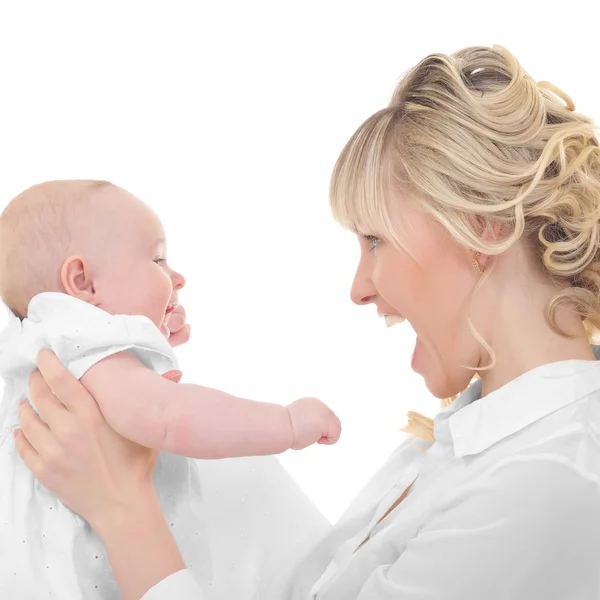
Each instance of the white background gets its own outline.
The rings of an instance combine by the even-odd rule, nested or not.
[[[330,404],[344,422],[343,438],[335,448],[318,447],[282,456],[283,462],[329,519],[335,519],[366,479],[404,437],[399,431],[410,408],[433,416],[439,406],[408,367],[414,339],[408,325],[386,330],[372,308],[353,307],[347,296],[358,254],[357,242],[334,223],[328,209],[328,179],[338,153],[358,125],[387,102],[399,75],[429,53],[450,53],[468,45],[499,43],[507,47],[536,79],[552,81],[572,96],[579,111],[600,117],[597,19],[600,9],[598,0],[562,4],[510,2],[273,1],[39,1],[0,4],[0,206],[34,182],[66,178],[107,178],[139,196],[158,212],[168,233],[170,262],[188,278],[182,298],[193,326],[193,342],[178,352],[187,381],[218,387],[246,397],[284,403],[304,395],[317,395]]]

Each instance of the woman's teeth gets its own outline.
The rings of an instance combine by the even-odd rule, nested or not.
[[[385,319],[386,327],[391,327],[394,325],[401,323],[405,321],[405,318],[400,316],[392,315],[387,315],[383,318]]]

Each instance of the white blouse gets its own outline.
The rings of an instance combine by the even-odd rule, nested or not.
[[[262,594],[258,600],[519,600],[600,600],[600,362],[571,360],[541,366],[521,376],[480,400],[481,382],[477,381],[436,417],[434,446],[409,437],[369,482],[330,533],[321,540],[297,569],[287,591]],[[141,600],[204,600],[189,571],[181,571],[160,582]],[[381,523],[377,523],[409,485],[415,482],[409,494]],[[358,549],[368,535],[370,540]]]

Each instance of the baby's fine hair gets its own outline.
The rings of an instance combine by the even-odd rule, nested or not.
[[[38,293],[52,291],[63,291],[60,271],[63,263],[76,246],[92,234],[94,223],[90,203],[97,191],[113,186],[110,182],[91,180],[66,180],[46,182],[32,186],[13,199],[6,207],[0,216],[0,295],[5,304],[20,318],[25,318],[29,301]]]

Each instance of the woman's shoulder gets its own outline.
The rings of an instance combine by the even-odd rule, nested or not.
[[[495,461],[465,484],[456,489],[452,496],[460,497],[472,506],[477,505],[482,509],[507,513],[517,512],[539,520],[568,516],[574,521],[596,514],[600,524],[600,475],[597,468],[592,470],[585,464],[573,457],[554,452],[533,452],[529,451],[506,456]],[[450,496],[445,500],[451,504],[459,499]]]

